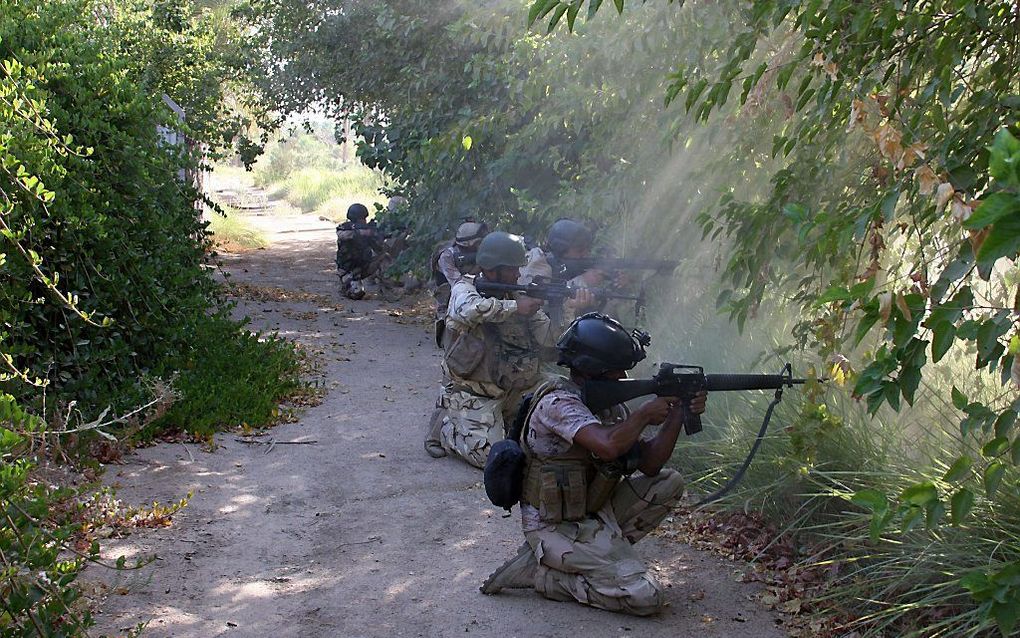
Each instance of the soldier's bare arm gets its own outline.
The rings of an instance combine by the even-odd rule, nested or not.
[[[658,397],[645,403],[631,414],[623,421],[611,427],[589,426],[582,428],[574,437],[574,441],[603,460],[611,461],[625,454],[638,440],[646,426],[663,423],[669,413],[671,404],[676,398]]]

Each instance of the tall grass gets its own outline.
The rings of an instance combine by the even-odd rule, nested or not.
[[[816,607],[838,616],[862,636],[979,636],[999,634],[988,615],[961,584],[961,577],[976,570],[993,571],[1020,558],[1020,498],[1015,489],[1000,489],[993,499],[987,499],[978,473],[948,483],[944,477],[954,458],[963,453],[980,460],[982,451],[958,430],[962,415],[948,400],[954,385],[972,398],[989,399],[1002,388],[991,375],[973,371],[973,352],[962,346],[928,372],[914,405],[896,413],[885,407],[872,417],[864,404],[835,383],[789,389],[773,417],[768,435],[740,485],[718,505],[722,507],[761,511],[784,532],[795,536],[805,550],[800,567],[824,565],[832,568],[830,585]],[[692,479],[691,489],[696,496],[716,490],[732,476],[749,451],[772,392],[715,393],[710,399],[703,432],[679,444],[672,463]],[[775,372],[782,357],[769,355],[770,345],[790,328],[782,313],[764,313],[743,335],[704,311],[681,310],[672,315],[686,318],[681,326],[674,318],[653,329],[653,334],[665,332],[663,351],[682,352],[684,362],[703,364],[707,371]],[[923,515],[912,522],[898,519],[877,535],[872,529],[873,514],[850,499],[861,490],[874,490],[895,500],[906,487],[923,480],[933,484],[944,500],[963,484],[979,495],[970,516],[953,526],[948,512],[935,513],[939,524],[928,529]],[[802,375],[809,370],[811,361],[794,359],[794,370]],[[1010,467],[1002,484],[1016,486],[1020,475]],[[755,360],[749,355],[757,349],[765,352]],[[707,300],[692,298],[693,308]]]
[[[254,227],[242,216],[232,209],[226,208],[226,216],[214,212],[209,215],[209,223],[206,230],[211,233],[214,244],[221,250],[229,252],[241,252],[265,248],[269,245],[263,233]]]
[[[257,164],[254,171],[254,183],[270,190],[272,197],[285,199],[304,212],[313,212],[334,220],[343,219],[349,205],[358,201],[373,210],[375,204],[384,204],[388,199],[380,192],[386,183],[383,175],[356,162],[345,162],[338,144],[323,140],[327,135],[307,133],[279,141],[270,147],[266,157]]]
[[[384,181],[379,173],[361,165],[351,165],[340,169],[316,167],[307,167],[294,171],[275,184],[272,196],[285,198],[293,204],[306,212],[315,212],[333,219],[342,217],[351,203],[360,202],[372,209],[374,203],[384,203],[386,199],[379,190],[384,185]]]

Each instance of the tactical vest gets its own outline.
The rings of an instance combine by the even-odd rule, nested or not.
[[[501,323],[484,322],[474,329],[462,330],[457,322],[447,320],[445,326],[448,334],[444,337],[445,349],[445,361],[450,372],[455,377],[487,384],[492,384],[505,391],[529,388],[541,378],[542,348],[531,333],[529,318],[516,315]]]
[[[345,221],[337,227],[337,252],[336,261],[338,268],[350,271],[367,267],[375,255],[374,250],[378,245],[378,228],[374,222],[360,223]]]
[[[544,384],[536,391],[531,403],[521,438],[521,447],[527,458],[525,469],[522,502],[532,506],[538,510],[543,523],[555,523],[577,521],[597,512],[607,503],[621,478],[628,473],[626,466],[618,462],[604,462],[597,459],[585,448],[575,443],[563,453],[551,458],[540,459],[528,445],[527,434],[534,412],[542,399],[552,391],[563,390],[581,397],[581,389],[567,379],[560,378]],[[600,419],[605,425],[607,421],[618,422],[626,414],[622,408],[612,408],[608,419]]]

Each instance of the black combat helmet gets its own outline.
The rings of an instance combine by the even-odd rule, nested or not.
[[[560,219],[552,224],[547,234],[546,245],[553,254],[559,257],[564,255],[571,247],[589,247],[594,239],[592,231],[585,225],[577,221],[569,219]]]
[[[615,370],[630,370],[646,357],[645,347],[650,344],[650,339],[646,333],[635,331],[631,334],[616,320],[606,315],[594,312],[585,314],[575,319],[559,339],[556,346],[560,353],[558,364],[570,368],[588,376],[596,377]]]
[[[367,207],[360,203],[354,203],[348,207],[346,216],[348,221],[355,222],[366,222],[369,214]]]

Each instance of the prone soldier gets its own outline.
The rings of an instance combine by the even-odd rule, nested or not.
[[[492,574],[480,590],[493,595],[506,588],[533,588],[546,598],[584,604],[612,611],[644,616],[658,613],[664,607],[663,588],[647,571],[633,545],[661,522],[684,492],[683,480],[676,471],[662,468],[672,453],[682,427],[683,409],[676,397],[657,397],[631,412],[620,404],[594,415],[583,402],[581,389],[586,381],[619,379],[644,358],[647,340],[626,331],[615,319],[593,312],[574,320],[558,341],[559,364],[569,368],[570,376],[546,383],[535,392],[525,418],[521,443],[525,458],[521,513],[525,542],[517,555]],[[707,394],[699,391],[687,405],[690,415],[704,413]],[[647,427],[663,424],[653,436],[641,438]]]

